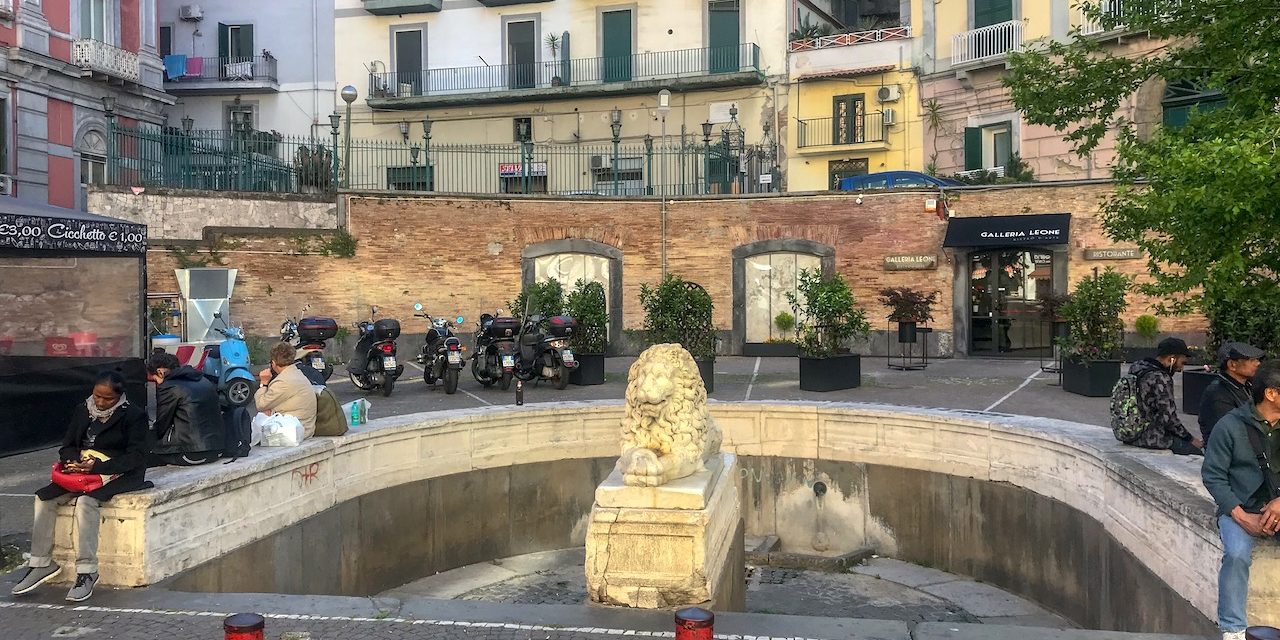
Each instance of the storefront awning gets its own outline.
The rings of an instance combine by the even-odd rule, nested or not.
[[[1067,244],[1069,237],[1070,213],[954,218],[949,220],[943,247],[969,247],[1051,245]]]
[[[0,251],[6,249],[117,254],[145,254],[147,242],[147,226],[118,219],[44,205],[34,205],[11,198],[0,198]]]

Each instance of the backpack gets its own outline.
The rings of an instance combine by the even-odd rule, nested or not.
[[[331,437],[344,435],[348,430],[348,425],[337,398],[328,388],[322,388],[317,394],[317,411],[315,435]]]
[[[1110,424],[1115,438],[1119,441],[1126,444],[1134,442],[1150,425],[1149,421],[1142,415],[1138,398],[1138,387],[1141,376],[1130,373],[1124,373],[1114,387],[1111,394],[1109,411],[1110,415]]]
[[[248,455],[252,436],[252,420],[247,407],[238,407],[222,411],[224,426],[224,449],[221,456],[228,459],[227,463]]]

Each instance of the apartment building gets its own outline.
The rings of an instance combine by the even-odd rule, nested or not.
[[[8,50],[0,60],[0,78],[8,85],[0,99],[0,192],[26,201],[69,208],[83,208],[86,184],[106,181],[110,120],[124,126],[163,125],[166,109],[174,100],[163,92],[156,0],[0,0],[0,45]]]

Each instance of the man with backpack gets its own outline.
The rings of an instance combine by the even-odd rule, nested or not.
[[[216,387],[202,373],[189,366],[181,365],[174,355],[161,351],[150,356],[147,362],[148,371],[156,382],[156,419],[153,427],[154,441],[147,466],[161,466],[166,465],[191,466],[212,462],[223,455],[225,440],[225,427]]]
[[[1244,343],[1234,342],[1226,342],[1218,349],[1218,359],[1220,366],[1218,377],[1208,385],[1202,396],[1198,417],[1198,421],[1204,442],[1208,443],[1213,428],[1220,419],[1235,408],[1252,405],[1250,381],[1259,367],[1261,359],[1265,354],[1262,350]]]
[[[1186,344],[1182,339],[1169,337],[1157,344],[1157,357],[1144,359],[1132,364],[1127,374],[1121,378],[1113,390],[1111,402],[1111,424],[1115,437],[1123,443],[1150,449],[1165,449],[1179,455],[1203,455],[1203,442],[1190,434],[1179,418],[1173,388],[1173,374],[1181,372],[1190,353]]]
[[[1202,470],[1202,482],[1217,504],[1217,518],[1223,549],[1218,588],[1218,624],[1225,640],[1244,640],[1247,626],[1246,613],[1250,567],[1255,538],[1274,537],[1280,528],[1280,501],[1276,492],[1280,484],[1280,363],[1268,362],[1261,365],[1254,377],[1251,392],[1253,404],[1232,410],[1215,425],[1208,445]]]

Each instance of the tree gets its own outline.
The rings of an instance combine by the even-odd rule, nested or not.
[[[1280,136],[1280,54],[1280,3],[1274,0],[1124,0],[1119,13],[1103,12],[1096,3],[1081,9],[1104,28],[1146,33],[1160,44],[1148,57],[1127,58],[1086,37],[1047,43],[1011,57],[1011,72],[1004,81],[1027,122],[1054,127],[1082,155],[1090,153],[1108,133],[1116,136],[1115,190],[1102,207],[1104,229],[1116,242],[1134,243],[1147,252],[1151,281],[1139,286],[1143,292],[1168,299],[1160,311],[1178,313],[1202,310],[1209,317],[1211,338],[1218,341],[1229,326],[1239,326],[1239,305],[1221,304],[1222,300],[1277,300],[1276,277],[1280,269],[1280,163],[1275,162]],[[1220,108],[1194,110],[1184,127],[1158,127],[1151,135],[1140,135],[1135,123],[1117,115],[1126,101],[1147,82],[1193,86],[1221,92]],[[1232,337],[1258,340],[1259,346],[1274,352],[1280,345],[1273,336]],[[1280,301],[1268,306],[1280,311]]]

